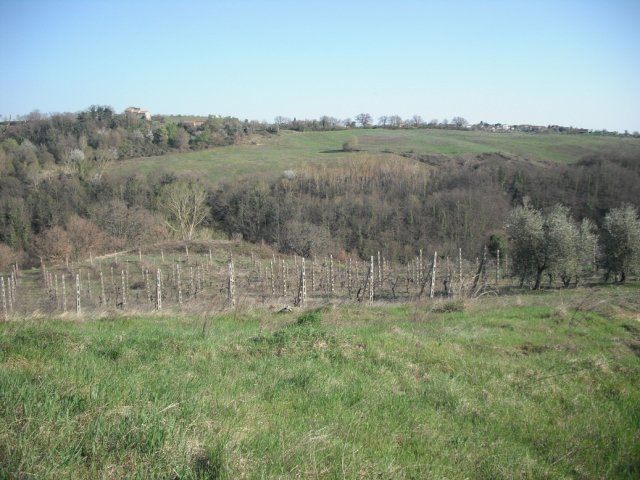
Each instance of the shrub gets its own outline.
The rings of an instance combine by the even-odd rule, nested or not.
[[[343,143],[342,147],[343,151],[348,152],[357,151],[358,149],[359,142],[357,137],[354,136],[349,139]]]

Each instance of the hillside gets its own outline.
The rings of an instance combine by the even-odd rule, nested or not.
[[[588,218],[600,229],[607,212],[626,203],[639,207],[637,192],[640,183],[640,138],[588,135],[504,133],[435,129],[359,129],[328,131],[264,133],[270,128],[229,118],[210,117],[205,128],[188,132],[155,123],[146,124],[96,108],[80,114],[23,122],[5,130],[0,155],[0,271],[8,272],[14,263],[37,267],[40,261],[85,260],[90,253],[96,255],[174,240],[225,236],[266,243],[283,253],[302,255],[352,254],[363,260],[381,251],[390,260],[406,263],[422,248],[453,257],[460,247],[468,260],[478,255],[492,236],[504,240],[507,212],[526,201],[545,211],[557,204],[567,205],[576,221]],[[198,195],[198,225],[187,232],[181,228],[168,199],[186,189]],[[168,152],[162,156],[131,158],[134,152]],[[343,152],[342,144],[356,138],[356,151]],[[222,146],[199,150],[208,144]]]
[[[222,147],[201,151],[131,159],[116,163],[111,166],[111,172],[118,176],[154,173],[160,171],[193,173],[214,183],[232,181],[243,175],[258,174],[271,179],[281,175],[284,170],[311,165],[331,165],[361,156],[363,151],[376,158],[397,160],[402,154],[459,156],[468,154],[497,153],[537,163],[573,163],[586,156],[616,153],[622,156],[640,156],[640,139],[608,136],[515,133],[511,134],[470,131],[427,129],[414,130],[354,129],[349,130],[322,132],[304,132],[282,131],[278,135],[256,136],[239,145]],[[347,153],[341,150],[344,142],[354,136],[358,138],[360,152]]]

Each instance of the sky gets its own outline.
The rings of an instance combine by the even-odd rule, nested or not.
[[[328,115],[345,120],[365,111],[377,119],[380,115],[422,116],[425,121],[461,116],[472,122],[549,125],[553,124],[614,131],[640,131],[640,0],[432,1],[237,0],[233,1],[55,0],[0,0],[0,117],[23,115],[35,110],[45,113],[82,111],[92,105],[110,105],[118,112],[135,105],[159,114],[228,115],[240,118],[271,121],[277,116],[304,119]]]

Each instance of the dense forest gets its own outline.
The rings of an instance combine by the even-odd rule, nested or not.
[[[498,153],[454,156],[407,153],[392,160],[381,161],[363,152],[353,154],[353,160],[329,167],[310,167],[284,172],[280,179],[246,178],[224,185],[207,185],[200,179],[186,179],[178,172],[123,178],[111,176],[107,168],[122,159],[241,143],[254,134],[275,135],[278,129],[271,125],[212,116],[197,124],[165,122],[160,117],[149,121],[134,115],[117,114],[107,107],[92,107],[80,113],[43,116],[34,113],[26,120],[2,125],[0,132],[0,271],[15,261],[35,265],[40,257],[55,260],[78,257],[175,238],[186,238],[175,224],[176,212],[167,211],[167,203],[182,184],[189,185],[190,193],[200,189],[204,208],[198,211],[200,231],[213,228],[232,237],[272,244],[281,250],[305,255],[342,250],[365,257],[378,250],[384,250],[390,259],[407,260],[420,248],[437,249],[441,252],[462,248],[466,257],[475,257],[490,240],[504,242],[506,235],[505,223],[510,210],[526,201],[535,208],[548,210],[558,203],[566,206],[577,221],[588,218],[601,228],[608,210],[624,204],[639,206],[640,159],[624,156],[613,151],[606,155],[590,155],[573,164],[540,164]],[[333,128],[335,122],[326,121],[318,128]]]
[[[357,253],[364,258],[377,250],[389,252],[390,257],[405,260],[415,254],[417,246],[434,248],[442,252],[462,248],[466,255],[474,257],[491,236],[503,235],[508,211],[526,198],[537,208],[549,209],[556,204],[567,205],[576,219],[590,218],[599,226],[608,211],[625,203],[639,205],[637,189],[640,184],[640,160],[620,157],[589,157],[571,165],[539,165],[497,154],[482,154],[464,159],[441,156],[417,157],[418,163],[427,162],[429,169],[415,162],[382,162],[365,159],[334,168],[308,168],[272,183],[254,179],[221,188],[214,195],[213,216],[229,233],[240,232],[248,241],[257,242],[263,240],[277,245],[284,250],[306,255],[317,249],[340,248]]]

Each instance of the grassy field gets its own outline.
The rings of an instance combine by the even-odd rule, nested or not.
[[[44,321],[26,320],[0,324],[0,478],[555,478],[638,478],[640,474],[640,292],[638,284],[491,298],[453,303],[374,307],[332,306],[306,313],[276,314],[258,310],[241,311],[210,318],[156,316]]]
[[[471,131],[413,130],[356,129],[347,131],[323,132],[300,132],[284,131],[276,136],[254,137],[253,141],[241,145],[217,148],[201,151],[134,159],[115,163],[111,168],[114,175],[147,174],[159,171],[174,171],[190,172],[207,178],[213,182],[225,182],[247,174],[256,174],[278,176],[286,169],[294,169],[307,164],[330,164],[366,154],[376,157],[398,159],[401,153],[462,155],[498,152],[540,162],[574,162],[586,155],[616,151],[626,154],[640,154],[640,140],[632,138],[550,134],[546,135],[522,134],[498,134]],[[353,136],[358,137],[361,152],[346,153],[341,151],[342,144]]]

